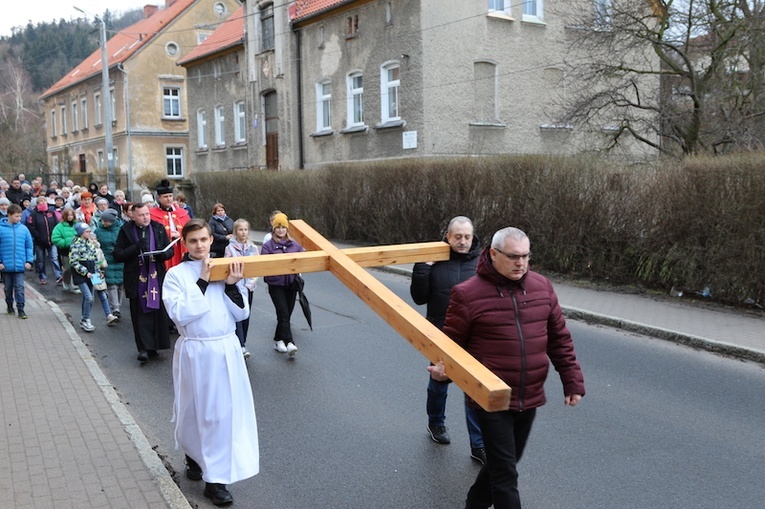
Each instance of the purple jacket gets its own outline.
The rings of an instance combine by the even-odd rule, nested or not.
[[[274,237],[267,242],[262,245],[261,251],[261,255],[291,253],[306,251],[300,244],[293,240],[286,240],[278,243]],[[275,276],[266,276],[262,279],[270,286],[291,286],[296,277],[295,273]]]
[[[443,329],[446,334],[511,387],[510,410],[521,411],[542,406],[545,402],[544,384],[547,377],[550,361],[559,373],[565,395],[585,394],[583,377],[575,352],[573,342],[551,283],[543,276],[530,270],[520,281],[512,281],[499,274],[492,265],[487,246],[480,255],[475,277],[453,287]],[[470,405],[477,406],[475,402],[469,401]]]

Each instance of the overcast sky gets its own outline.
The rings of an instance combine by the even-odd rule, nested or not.
[[[40,22],[48,22],[57,21],[62,18],[67,20],[86,16],[74,9],[75,6],[89,13],[92,20],[92,15],[100,15],[107,9],[114,13],[142,7],[147,4],[164,5],[164,0],[16,0],[3,0],[3,14],[0,17],[0,36],[7,36],[11,34],[12,27],[19,26],[25,26],[31,20],[33,24]]]

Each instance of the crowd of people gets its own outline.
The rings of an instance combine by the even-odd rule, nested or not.
[[[258,474],[259,458],[255,411],[245,360],[250,356],[246,344],[256,278],[245,278],[241,257],[299,252],[305,250],[290,234],[289,217],[277,209],[269,217],[270,231],[263,240],[261,254],[251,240],[249,222],[229,217],[223,203],[214,204],[209,220],[197,219],[183,197],[164,179],[154,191],[146,190],[131,204],[119,190],[111,194],[107,185],[76,186],[70,181],[60,188],[56,181],[44,186],[39,178],[29,182],[20,174],[9,183],[0,179],[0,264],[9,314],[25,320],[24,274],[34,268],[40,285],[47,285],[50,273],[62,290],[82,295],[81,329],[93,332],[91,309],[96,297],[101,304],[107,326],[120,321],[123,298],[127,298],[139,363],[143,364],[173,346],[170,335],[177,334],[173,357],[175,438],[186,454],[186,477],[205,481],[204,495],[219,507],[234,502],[226,485]],[[562,380],[565,406],[576,406],[585,394],[583,375],[552,284],[529,267],[531,241],[524,232],[511,226],[495,232],[490,245],[482,248],[469,218],[460,215],[450,220],[443,239],[452,248],[448,261],[416,263],[409,288],[415,304],[427,304],[426,318],[512,388],[508,409],[489,413],[467,396],[464,403],[471,455],[482,467],[467,495],[465,508],[520,509],[517,465],[525,449],[538,407],[546,403],[544,385],[551,362]],[[264,277],[276,316],[273,349],[293,359],[297,351],[290,324],[298,291],[296,274]],[[434,443],[450,444],[445,413],[449,375],[441,361],[429,366],[426,409],[428,434]],[[211,281],[212,258],[231,258],[225,281]]]

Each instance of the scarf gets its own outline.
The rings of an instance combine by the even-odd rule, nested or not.
[[[153,255],[147,257],[140,254],[138,262],[139,269],[138,294],[143,314],[155,311],[160,309],[160,296],[157,266],[155,258]],[[147,228],[149,236],[149,251],[156,251],[156,244],[153,230],[149,224]],[[140,245],[141,241],[137,224],[133,223],[133,231],[136,244]]]

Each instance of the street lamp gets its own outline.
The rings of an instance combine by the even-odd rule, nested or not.
[[[100,24],[100,33],[102,76],[102,111],[104,115],[105,150],[107,165],[107,184],[110,191],[114,191],[116,187],[115,182],[115,171],[113,153],[113,141],[112,124],[113,118],[112,103],[110,95],[109,82],[108,56],[107,52],[106,25],[103,19],[95,15],[90,14],[74,5],[74,9],[86,15],[92,15]]]

